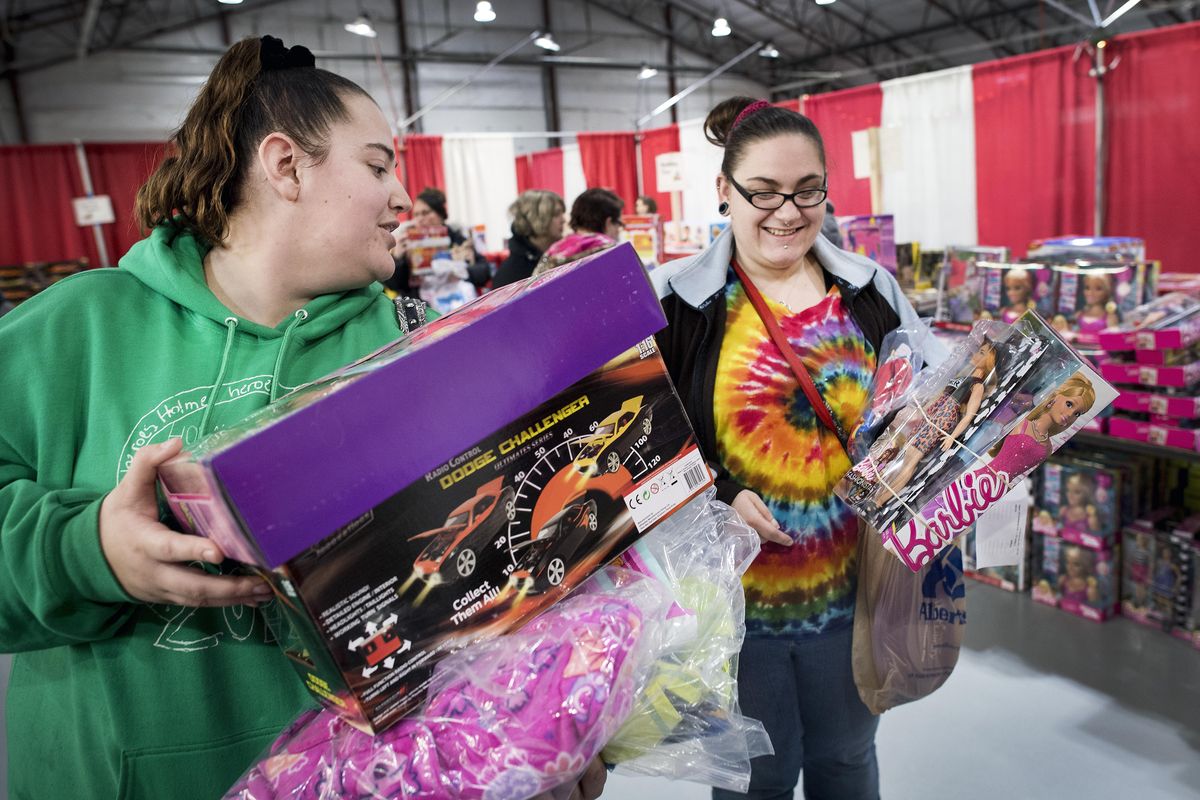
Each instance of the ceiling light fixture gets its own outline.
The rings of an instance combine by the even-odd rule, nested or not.
[[[378,35],[366,14],[360,14],[354,21],[344,25],[344,29],[348,32],[369,38],[374,38]]]
[[[727,37],[733,32],[726,18],[722,17],[717,17],[712,28],[711,35],[715,37]]]
[[[236,5],[241,4],[244,0],[218,0],[219,4]]]
[[[780,57],[780,52],[776,49],[772,43],[768,43],[765,47],[758,51],[758,55],[765,58],[770,58],[774,59]]]
[[[643,63],[640,71],[637,76],[638,80],[646,80],[658,75],[658,70],[645,63]]]
[[[496,20],[496,14],[493,8],[492,3],[487,0],[480,0],[477,5],[474,15],[475,22],[486,23]]]
[[[537,46],[552,52],[557,52],[561,50],[560,45],[553,40],[552,33],[546,32],[538,36],[534,42]]]
[[[815,0],[817,5],[829,5],[837,1],[835,0]]]

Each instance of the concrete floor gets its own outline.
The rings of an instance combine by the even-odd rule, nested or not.
[[[877,739],[885,799],[1016,800],[1050,798],[1057,800],[1200,800],[1200,652],[1165,635],[1119,618],[1099,625],[1032,602],[1027,595],[1014,595],[972,582],[969,586],[970,619],[965,647],[954,675],[941,690],[921,702],[886,713]],[[706,788],[685,783],[613,775],[604,796],[621,800],[700,800],[709,796]],[[0,736],[0,797],[5,797],[5,744]],[[8,668],[8,656],[0,656],[0,712]]]

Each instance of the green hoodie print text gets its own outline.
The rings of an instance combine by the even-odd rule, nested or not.
[[[0,650],[16,653],[7,706],[11,798],[217,798],[309,701],[303,686],[270,635],[261,612],[248,608],[189,608],[136,603],[120,588],[100,550],[97,526],[100,500],[120,479],[138,448],[178,436],[188,444],[248,414],[286,391],[373,351],[399,335],[394,308],[378,286],[317,298],[273,329],[235,317],[216,300],[203,281],[203,249],[194,238],[160,229],[130,250],[117,269],[94,270],[67,279],[0,319]]]

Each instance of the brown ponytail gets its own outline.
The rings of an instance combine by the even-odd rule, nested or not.
[[[753,110],[739,121],[738,116],[752,104],[760,101],[750,97],[738,96],[721,102],[710,111],[704,122],[705,137],[711,143],[725,150],[721,170],[728,177],[732,177],[732,173],[740,162],[748,146],[757,141],[782,135],[800,135],[809,139],[817,149],[823,167],[826,163],[823,139],[815,124],[807,117],[794,111],[771,105],[757,110]]]
[[[218,62],[172,139],[174,152],[164,160],[137,193],[135,218],[143,230],[167,223],[180,231],[189,231],[212,246],[222,244],[228,232],[228,217],[240,203],[243,185],[262,138],[275,131],[288,135],[308,155],[319,162],[328,154],[327,136],[331,125],[348,118],[343,96],[351,94],[369,95],[355,83],[330,72],[309,66],[262,69],[263,40],[247,37],[230,48]]]

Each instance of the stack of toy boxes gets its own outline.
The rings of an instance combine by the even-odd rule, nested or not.
[[[1163,630],[1194,643],[1200,611],[1196,606],[1197,539],[1196,534],[1200,529],[1200,516],[1191,516],[1179,522],[1173,509],[1162,509],[1137,520],[1123,529],[1125,561],[1122,573],[1123,594],[1122,613],[1131,619]]]
[[[421,704],[433,664],[452,650],[522,624],[712,483],[686,417],[651,336],[665,325],[664,313],[631,245],[623,245],[497,291],[306,387],[212,436],[159,471],[166,496],[184,526],[215,539],[226,554],[256,567],[274,585],[282,618],[277,635],[312,694],[363,729],[378,732]]]
[[[1040,501],[1034,520],[1034,599],[1095,621],[1107,619],[1116,612],[1118,601],[1118,555],[1117,534],[1121,527],[1121,501],[1129,475],[1127,471],[1076,457],[1063,456],[1050,459],[1041,468]]]
[[[1100,334],[1100,345],[1110,354],[1110,361],[1100,368],[1106,379],[1124,385],[1114,407],[1121,412],[1110,419],[1108,427],[1112,436],[1196,451],[1200,449],[1200,348],[1200,302],[1182,293],[1162,297],[1135,310],[1120,327]]]

